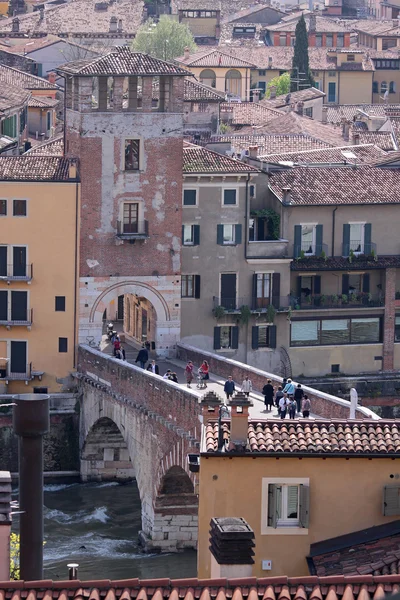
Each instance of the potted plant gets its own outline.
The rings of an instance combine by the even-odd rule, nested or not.
[[[338,305],[339,303],[339,299],[338,295],[334,294],[331,298],[332,304],[334,305]]]
[[[354,251],[351,249],[350,248],[349,255],[348,259],[351,264],[355,256]]]
[[[242,324],[247,324],[249,321],[251,316],[251,312],[250,308],[246,305],[242,305],[240,308],[239,322]]]
[[[221,318],[225,315],[225,309],[223,306],[219,305],[215,307],[213,311],[214,316],[217,320]]]
[[[267,308],[267,314],[266,312],[267,318],[267,322],[271,324],[273,324],[275,319],[276,314],[276,310],[274,306],[271,304],[269,304]]]
[[[342,304],[348,304],[348,295],[346,294],[342,294],[341,297]]]

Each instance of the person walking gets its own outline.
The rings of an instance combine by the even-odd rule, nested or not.
[[[113,352],[114,356],[117,356],[117,353],[118,355],[121,348],[121,343],[119,337],[120,336],[116,336],[113,343]]]
[[[304,392],[301,386],[301,384],[298,384],[294,392],[294,399],[296,400],[297,408],[297,412],[300,413],[302,404],[302,400],[304,395]]]
[[[249,397],[250,393],[252,390],[252,383],[247,374],[245,377],[245,378],[242,383],[241,390],[246,396],[247,397]]]
[[[226,395],[227,400],[228,400],[233,397],[232,396],[235,391],[235,384],[232,379],[232,376],[229,376],[227,381],[225,383],[224,387],[224,391]]]
[[[285,419],[286,417],[287,409],[290,402],[290,400],[289,400],[286,392],[284,392],[282,397],[280,398],[279,403],[279,414],[281,419]]]
[[[138,354],[135,362],[138,363],[139,361],[141,369],[145,369],[145,365],[147,362],[149,357],[148,352],[144,345],[143,345]]]
[[[282,386],[279,386],[275,396],[275,404],[278,409],[278,413],[279,411],[279,402],[280,400],[283,396],[284,395]]]
[[[297,405],[296,401],[293,397],[289,402],[289,418],[291,419],[295,419],[297,407]]]
[[[192,361],[188,361],[186,366],[185,369],[185,374],[187,383],[187,387],[191,387],[191,384],[193,380],[193,367],[194,369],[193,363]]]
[[[287,396],[293,396],[295,391],[295,386],[291,379],[289,377],[287,381],[287,382],[284,388],[283,387],[283,392],[285,392],[289,395]]]
[[[149,364],[147,368],[147,370],[157,375],[159,375],[159,366],[157,365],[155,360],[152,360]]]
[[[262,390],[262,392],[264,396],[265,409],[270,411],[272,410],[274,395],[274,388],[270,379],[268,379]]]
[[[302,414],[304,418],[308,418],[310,416],[311,404],[311,403],[307,395],[305,394],[304,393],[302,404]]]

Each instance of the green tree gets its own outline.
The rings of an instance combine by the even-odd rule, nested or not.
[[[268,83],[266,91],[266,97],[270,99],[271,91],[271,87],[276,87],[276,96],[287,94],[290,90],[290,73],[284,73],[280,76],[277,76],[270,80]]]
[[[166,15],[162,15],[156,24],[153,19],[148,19],[139,29],[133,42],[132,46],[133,50],[143,52],[164,60],[170,60],[183,55],[186,46],[193,52],[196,48],[193,36],[187,25],[179,22]]]
[[[313,86],[314,82],[309,66],[308,43],[308,34],[303,13],[296,26],[295,33],[295,39],[294,52],[292,64],[292,72],[291,91],[298,91]],[[294,81],[299,79],[301,81]]]
[[[10,580],[16,580],[20,579],[20,567],[19,563],[20,547],[20,539],[19,534],[11,533],[10,538]]]

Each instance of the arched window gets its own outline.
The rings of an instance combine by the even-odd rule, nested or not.
[[[378,81],[377,83],[377,81],[373,81],[373,93],[379,93]]]
[[[200,74],[200,82],[207,86],[215,88],[216,86],[216,75],[214,71],[210,69],[204,69]]]
[[[225,79],[225,91],[229,94],[236,96],[241,97],[241,81],[242,77],[239,71],[234,69],[230,69],[226,74]]]
[[[388,88],[387,83],[386,81],[382,81],[381,84],[381,93],[385,93],[386,92]]]
[[[394,81],[391,81],[389,85],[389,93],[394,93],[396,92],[396,88],[395,83]]]

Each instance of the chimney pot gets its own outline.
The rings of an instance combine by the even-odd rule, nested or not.
[[[273,60],[272,56],[269,56],[268,59],[268,67],[271,68],[272,68],[272,64]]]
[[[270,98],[271,100],[276,98],[276,86],[270,86],[269,90],[270,92]]]
[[[71,564],[67,564],[69,579],[70,580],[77,580],[78,578],[78,570],[79,564],[75,563],[69,563]]]
[[[299,115],[303,116],[304,110],[304,102],[302,101],[298,101],[296,107],[296,111]]]
[[[283,200],[282,201],[284,205],[290,205],[291,203],[291,188],[289,187],[286,187],[282,188],[282,196]]]
[[[214,391],[210,391],[201,398],[200,403],[202,411],[203,420],[203,424],[206,424],[209,420],[214,421],[218,419],[219,413],[219,408],[223,401]]]
[[[122,19],[119,19],[118,22],[118,32],[122,32],[122,23],[123,23]]]
[[[392,21],[393,27],[398,27],[399,25],[399,19],[393,19]]]
[[[325,125],[328,121],[328,106],[323,106],[322,109],[322,123],[325,123]]]
[[[185,47],[184,50],[184,59],[187,60],[190,58],[190,51],[189,47]]]
[[[19,32],[19,26],[20,22],[18,17],[14,17],[12,21],[12,32],[15,33]]]
[[[69,164],[69,179],[74,180],[77,178],[77,167],[75,161],[73,161],[71,160]]]
[[[258,155],[258,146],[250,146],[249,149],[249,158],[253,159],[257,159]]]
[[[211,578],[217,578],[248,577],[252,575],[252,566],[254,563],[254,542],[255,536],[253,530],[243,518],[212,518],[210,524],[210,541],[211,563]]]
[[[56,73],[54,72],[49,72],[48,75],[48,79],[49,83],[54,84],[56,83]]]
[[[353,144],[355,145],[359,145],[360,143],[360,134],[358,133],[353,133]]]
[[[231,410],[230,441],[232,446],[239,447],[246,447],[248,436],[248,427],[249,407],[253,406],[253,402],[242,392],[238,392],[229,402]]]
[[[115,32],[117,32],[118,21],[116,17],[114,16],[113,15],[110,19],[110,23],[109,30],[110,33]]]

